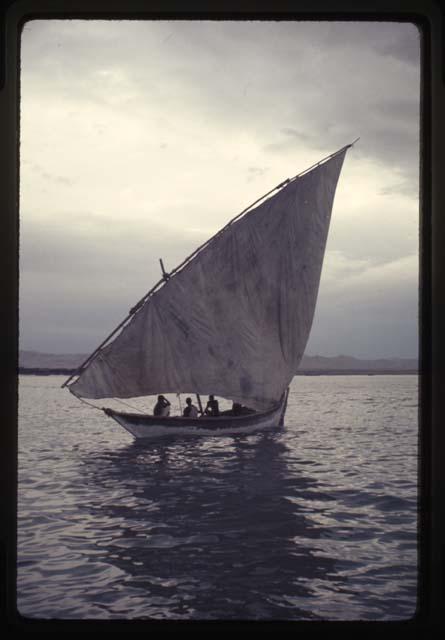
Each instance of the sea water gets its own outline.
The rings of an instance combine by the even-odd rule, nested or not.
[[[138,442],[103,413],[81,403],[60,387],[63,379],[57,376],[21,376],[19,400],[19,477],[17,569],[18,610],[23,617],[63,619],[250,620],[405,620],[413,616],[416,608],[417,556],[418,379],[415,375],[359,376],[297,376],[292,383],[284,428],[242,437],[185,437],[153,442]]]

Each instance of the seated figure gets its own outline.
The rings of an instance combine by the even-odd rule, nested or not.
[[[186,405],[187,405],[184,410],[183,415],[184,417],[197,418],[198,416],[198,411],[196,407],[192,404],[192,400],[189,396],[187,399],[186,397]]]
[[[158,395],[158,399],[153,411],[153,416],[169,416],[171,403],[162,395]]]
[[[219,406],[218,402],[214,397],[214,395],[210,395],[206,407],[205,412],[204,410],[205,415],[213,417],[217,417],[220,415],[219,410]]]

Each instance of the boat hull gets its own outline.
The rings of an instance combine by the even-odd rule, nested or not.
[[[200,417],[196,419],[177,416],[171,417],[156,416],[141,414],[120,412],[110,409],[104,409],[105,414],[112,418],[137,439],[155,439],[166,436],[212,436],[245,435],[261,430],[277,427],[283,424],[287,401],[287,392],[278,405],[269,411],[238,416],[225,415],[217,417]]]

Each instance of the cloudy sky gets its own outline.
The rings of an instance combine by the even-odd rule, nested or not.
[[[418,295],[420,39],[415,26],[401,23],[370,23],[179,21],[129,21],[33,20],[23,28],[21,51],[20,348],[57,353],[83,353],[94,349],[160,277],[159,257],[170,270],[250,203],[276,185],[360,136],[360,140],[347,154],[337,190],[315,318],[306,354],[331,356],[346,354],[358,357],[417,357]]]

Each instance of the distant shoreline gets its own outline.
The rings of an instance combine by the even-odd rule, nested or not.
[[[418,370],[410,369],[404,370],[370,369],[363,370],[359,369],[333,369],[331,370],[327,369],[325,370],[305,370],[297,371],[295,375],[311,376],[330,375],[396,375],[416,375],[420,372]]]
[[[296,372],[295,376],[310,376],[339,375],[399,375],[418,375],[419,371],[415,369],[398,370],[382,369],[324,369],[314,370],[309,369],[307,370],[300,370]],[[33,368],[19,367],[18,372],[21,375],[36,375],[40,376],[55,375],[76,375],[76,369],[60,368]]]
[[[41,376],[50,375],[67,375],[67,376],[76,374],[76,369],[54,368],[31,368],[19,367],[18,370],[19,375],[43,375]]]

